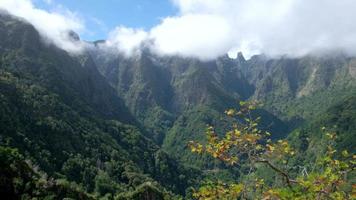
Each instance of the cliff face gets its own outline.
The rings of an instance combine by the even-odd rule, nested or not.
[[[356,58],[338,54],[320,57],[308,56],[300,58],[284,58],[272,59],[260,54],[246,61],[241,53],[234,59],[223,56],[211,61],[201,61],[197,59],[174,56],[158,56],[144,48],[139,55],[130,57],[98,48],[102,42],[96,42],[81,54],[72,55],[52,45],[45,43],[37,31],[28,23],[5,14],[0,14],[0,38],[7,38],[0,40],[0,145],[14,147],[44,170],[49,176],[66,179],[81,184],[85,191],[91,193],[95,191],[108,192],[147,188],[156,192],[171,191],[181,194],[198,179],[202,177],[199,170],[220,168],[228,176],[234,176],[238,173],[227,169],[219,162],[213,162],[211,158],[196,156],[189,151],[186,144],[191,140],[204,141],[206,124],[214,125],[220,133],[224,133],[229,123],[223,113],[226,109],[233,107],[237,108],[239,100],[257,100],[264,105],[252,115],[262,116],[261,128],[271,131],[274,139],[286,137],[291,130],[319,119],[321,115],[331,112],[328,124],[337,116],[349,112],[341,107],[342,113],[336,112],[334,108],[343,103],[353,109],[351,96],[356,95]],[[74,32],[67,33],[76,41],[80,39]],[[200,168],[194,170],[184,164]],[[155,181],[154,187],[148,187],[150,183]],[[348,122],[352,117],[341,118]],[[339,144],[348,144],[344,140]]]

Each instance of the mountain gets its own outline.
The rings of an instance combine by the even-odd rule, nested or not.
[[[139,123],[131,114],[121,98],[117,96],[115,91],[98,71],[91,57],[87,55],[78,56],[69,54],[52,45],[45,43],[37,31],[29,24],[20,19],[4,14],[0,14],[0,35],[7,40],[0,40],[0,114],[0,145],[6,147],[3,152],[19,151],[13,157],[17,158],[26,158],[22,162],[25,168],[33,169],[31,174],[39,174],[42,178],[33,180],[44,181],[55,180],[57,185],[63,179],[77,184],[81,191],[102,196],[106,194],[114,194],[134,192],[136,188],[141,188],[138,194],[146,192],[156,187],[161,194],[171,191],[180,194],[184,194],[187,187],[194,182],[194,178],[200,173],[196,170],[184,167],[164,153],[152,140],[144,136]],[[15,200],[20,197],[21,193],[16,187],[26,187],[28,177],[22,177],[22,182],[5,192],[11,194]],[[11,160],[6,164],[11,165],[12,156],[4,154],[2,158]],[[10,182],[1,182],[1,189]],[[9,171],[1,171],[2,178]]]
[[[355,129],[356,121],[356,98],[355,93],[351,95],[342,99],[337,103],[333,105],[315,119],[307,123],[303,126],[293,131],[289,136],[293,144],[298,144],[298,149],[302,149],[308,156],[304,156],[308,161],[316,158],[315,157],[323,155],[325,150],[326,146],[323,142],[323,138],[326,137],[326,131],[335,133],[337,137],[335,141],[336,143],[336,150],[341,151],[346,150],[352,154],[356,153],[356,149],[353,143],[356,137]],[[321,130],[323,129],[327,131]]]
[[[106,118],[119,119],[124,122],[133,123],[134,119],[130,114],[120,98],[115,93],[113,89],[108,85],[103,77],[99,74],[91,58],[86,56],[78,57],[71,57],[68,53],[57,48],[52,45],[45,44],[39,34],[31,25],[24,23],[5,15],[1,15],[1,34],[6,40],[0,41],[2,59],[1,63],[3,67],[2,69],[10,71],[14,74],[21,73],[24,77],[36,80],[48,89],[52,90],[62,96],[64,101],[72,107],[84,109],[80,112],[90,114],[94,113]],[[80,100],[82,104],[78,104]]]
[[[206,125],[213,125],[222,136],[232,122],[223,112],[230,108],[239,108],[239,101],[255,100],[263,104],[250,115],[261,118],[260,129],[271,131],[273,140],[288,138],[295,147],[305,152],[309,159],[304,162],[314,162],[316,155],[322,155],[325,145],[317,142],[322,138],[321,127],[325,126],[339,134],[338,149],[347,149],[351,152],[355,151],[353,144],[356,94],[356,58],[339,53],[321,56],[310,55],[297,58],[282,57],[270,58],[264,55],[257,55],[246,60],[240,52],[234,60],[225,55],[211,61],[202,61],[198,59],[158,55],[144,48],[137,54],[128,56],[106,47],[104,41],[88,42],[85,50],[79,54],[71,54],[53,45],[41,36],[32,25],[22,19],[0,12],[0,38],[7,38],[0,41],[0,177],[0,194],[5,194],[14,199],[33,197],[42,198],[49,197],[83,199],[171,199],[183,197],[190,198],[192,189],[202,180],[208,177],[237,181],[241,176],[239,167],[230,167],[205,155],[192,154],[187,145],[190,140],[205,142]],[[69,31],[68,35],[75,41],[81,40],[76,33]]]
[[[212,61],[202,61],[192,58],[185,58],[174,56],[161,57],[154,54],[149,49],[145,49],[137,56],[129,57],[119,54],[113,54],[103,51],[101,53],[96,50],[91,53],[98,69],[113,87],[115,87],[118,94],[125,102],[133,114],[151,133],[148,137],[153,138],[158,144],[162,145],[163,149],[183,162],[192,165],[202,167],[207,165],[211,160],[203,161],[187,149],[187,145],[190,140],[204,138],[206,125],[213,123],[219,126],[222,131],[228,124],[217,124],[219,119],[224,117],[223,112],[230,107],[236,107],[239,100],[245,100],[251,97],[255,89],[248,81],[239,68],[241,60],[234,60],[224,56]],[[264,116],[262,122],[265,128],[275,133],[275,138],[284,137],[288,130],[287,125],[267,111],[262,109],[257,113]]]
[[[254,56],[243,65],[240,68],[246,78],[256,89],[252,98],[260,101],[264,103],[267,110],[284,120],[300,121],[313,119],[337,102],[350,94],[356,92],[356,63],[354,57],[350,57],[340,53],[322,56],[307,56],[300,58],[289,58],[269,59],[264,56]]]
[[[140,54],[130,57],[118,53],[114,54],[98,50],[91,53],[101,73],[116,90],[119,96],[123,98],[133,115],[152,133],[148,137],[153,138],[166,151],[184,163],[206,169],[214,169],[221,166],[221,162],[213,162],[210,158],[196,156],[190,152],[186,145],[191,140],[201,141],[204,137],[207,123],[218,127],[220,133],[224,133],[228,123],[224,117],[223,112],[230,107],[237,107],[238,100],[256,100],[264,105],[254,115],[262,117],[261,127],[271,132],[274,139],[286,137],[293,129],[301,126],[311,120],[317,119],[322,113],[345,97],[356,91],[355,64],[355,58],[340,53],[324,56],[307,56],[299,58],[290,58],[286,57],[272,58],[262,55],[254,56],[247,61],[240,52],[235,60],[227,56],[223,56],[211,61],[202,61],[192,58],[184,58],[177,56],[159,56],[153,53],[148,49],[144,49]]]

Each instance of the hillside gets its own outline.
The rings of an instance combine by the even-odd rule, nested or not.
[[[83,191],[103,196],[107,193],[116,194],[129,190],[133,190],[146,182],[155,182],[161,193],[165,191],[164,187],[171,191],[182,194],[198,173],[189,170],[183,167],[159,149],[156,144],[142,134],[142,129],[135,127],[138,123],[128,111],[123,102],[96,69],[90,57],[77,57],[55,47],[43,43],[38,33],[31,25],[7,15],[0,15],[0,33],[8,39],[0,42],[1,49],[0,76],[0,109],[1,145],[16,148],[24,157],[49,178],[60,179],[76,182]],[[8,192],[15,194],[16,190]]]
[[[231,59],[225,56],[212,61],[202,61],[192,58],[170,57],[160,57],[145,49],[141,54],[134,57],[128,58],[120,54],[107,56],[104,49],[102,53],[92,52],[99,71],[105,76],[110,84],[116,88],[118,94],[126,103],[132,113],[153,135],[147,136],[154,138],[157,143],[162,145],[163,149],[170,153],[185,163],[202,166],[211,162],[201,160],[190,153],[186,146],[191,139],[203,139],[206,125],[212,123],[219,126],[222,130],[227,127],[222,123],[218,124],[219,119],[223,117],[222,112],[231,107],[236,107],[239,100],[245,100],[251,98],[255,89],[247,80],[239,68],[241,61]],[[276,138],[284,137],[288,132],[288,125],[266,110],[261,109],[255,114],[263,115],[262,122],[263,127],[274,133]],[[102,48],[98,46],[99,52]]]
[[[307,163],[312,160],[319,156],[323,155],[326,147],[323,141],[324,136],[325,138],[325,131],[322,130],[323,126],[327,130],[336,133],[336,149],[339,151],[346,150],[349,152],[354,154],[356,150],[353,143],[355,140],[356,134],[355,136],[356,114],[356,97],[353,95],[342,99],[337,103],[333,105],[315,119],[310,121],[302,127],[295,130],[291,133],[289,137],[292,141],[297,147],[305,152],[309,156],[305,156]]]
[[[263,56],[255,56],[250,59],[246,63],[241,69],[249,81],[256,89],[252,98],[256,99],[263,102],[267,110],[273,113],[282,119],[295,121],[311,120],[327,110],[331,106],[356,91],[356,83],[355,68],[356,70],[355,58],[338,53],[332,55],[318,56],[307,56],[300,58],[290,58],[270,59]]]
[[[225,55],[209,61],[203,61],[193,57],[161,56],[143,47],[141,52],[130,57],[103,46],[106,41],[86,42],[87,48],[79,54],[71,54],[46,41],[34,27],[24,20],[0,12],[0,39],[0,61],[0,194],[10,195],[12,199],[35,197],[87,199],[178,199],[182,197],[190,199],[193,188],[206,178],[234,181],[242,178],[243,167],[232,167],[207,155],[192,154],[187,145],[191,140],[206,143],[205,132],[208,124],[214,126],[220,135],[230,128],[231,120],[223,112],[230,108],[240,109],[239,101],[257,100],[262,105],[250,114],[254,117],[262,117],[258,128],[271,132],[273,141],[287,138],[295,148],[305,153],[302,163],[314,163],[316,157],[323,155],[326,146],[320,141],[323,137],[321,126],[338,134],[337,149],[355,153],[354,145],[356,117],[356,58],[340,53],[322,56],[287,57],[271,58],[264,55],[257,55],[246,60],[240,52],[235,60]],[[74,32],[67,32],[75,40],[81,40]]]

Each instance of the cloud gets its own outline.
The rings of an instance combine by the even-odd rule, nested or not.
[[[150,37],[153,41],[152,49],[160,54],[190,56],[199,57],[203,59],[208,59],[216,56],[216,54],[225,53],[229,50],[227,47],[230,41],[226,36],[231,32],[231,28],[226,20],[221,17],[208,14],[189,14],[179,17],[173,17],[164,19],[161,24],[153,28],[150,32]]]
[[[47,41],[53,43],[59,47],[69,52],[74,53],[79,53],[84,49],[84,45],[81,41],[75,40],[71,38],[70,31],[80,32],[84,30],[84,23],[78,18],[76,14],[70,11],[65,9],[61,9],[61,11],[48,12],[34,7],[33,3],[29,0],[0,0],[0,8],[7,10],[11,14],[23,18],[34,26]],[[49,3],[53,3],[52,1],[48,1]]]
[[[126,56],[130,56],[136,52],[141,48],[141,44],[148,39],[148,33],[141,29],[134,29],[121,26],[116,28],[116,29],[109,33],[109,36],[105,43],[107,47],[116,49],[121,52],[125,54]]]
[[[246,57],[261,53],[271,56],[287,55],[294,57],[317,53],[337,50],[356,55],[356,26],[353,21],[356,17],[356,0],[350,0],[268,0],[171,0],[179,9],[179,13],[175,16],[166,17],[160,23],[144,34],[151,42],[151,48],[156,52],[163,55],[173,55],[192,56],[204,59],[213,59],[228,52],[234,57],[238,51],[242,51]],[[137,34],[134,30],[133,35]],[[124,45],[121,50],[125,49]]]
[[[148,47],[154,52],[160,55],[178,55],[188,57],[197,57],[204,60],[210,60],[227,53],[234,58],[239,50],[247,57],[262,53],[271,56],[287,55],[293,57],[303,56],[307,54],[320,53],[332,51],[342,51],[352,55],[356,55],[356,26],[353,21],[356,17],[356,0],[235,0],[170,0],[180,10],[176,15],[163,18],[160,23],[148,30],[136,29],[120,26],[111,31],[105,45],[129,56],[136,52],[143,46]],[[86,31],[82,20],[74,13],[65,9],[58,9],[51,12],[42,10],[35,7],[30,0],[0,0],[0,8],[6,9],[12,14],[23,18],[32,23],[39,32],[49,41],[70,52],[79,52],[85,47],[81,41],[73,41],[67,34],[69,30],[80,32]],[[51,4],[55,4],[53,0],[44,0]]]

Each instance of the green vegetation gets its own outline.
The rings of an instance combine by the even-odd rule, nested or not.
[[[325,144],[323,138],[324,136],[322,128],[331,131],[336,134],[337,138],[335,138],[335,149],[339,152],[346,150],[352,154],[356,153],[354,142],[356,138],[355,128],[356,122],[356,97],[351,96],[342,100],[338,103],[331,107],[324,113],[320,115],[314,120],[302,127],[295,130],[289,135],[289,139],[291,143],[297,148],[301,149],[304,153],[303,158],[298,158],[305,160],[305,164],[310,163],[314,160],[319,156],[323,155],[323,151],[325,150]]]
[[[214,183],[210,182],[206,183],[193,194],[195,198],[203,200],[210,199],[295,199],[353,199],[355,194],[354,185],[351,186],[354,177],[349,174],[354,172],[356,165],[356,155],[350,155],[347,150],[342,150],[342,155],[336,156],[337,150],[333,147],[335,144],[336,134],[324,131],[326,140],[324,150],[314,162],[311,168],[304,168],[302,173],[298,173],[297,165],[290,164],[289,162],[292,157],[303,152],[299,152],[298,149],[292,149],[287,140],[280,140],[273,142],[269,139],[270,133],[259,130],[258,127],[259,118],[253,119],[250,115],[251,110],[255,109],[256,104],[252,102],[240,102],[241,108],[238,110],[231,109],[226,111],[227,116],[241,118],[242,120],[237,123],[232,123],[232,129],[227,132],[221,139],[212,126],[208,127],[207,132],[207,144],[202,144],[192,141],[190,143],[191,151],[199,154],[206,153],[230,165],[238,165],[248,167],[249,171],[241,176],[240,182],[229,184],[220,182]],[[280,180],[276,179],[270,184],[265,184],[265,179],[258,176],[257,172],[265,167],[269,168]],[[272,178],[275,175],[269,174]],[[341,157],[342,160],[337,159]]]
[[[355,174],[350,171],[346,180],[342,177],[344,169],[352,167],[351,155],[355,154],[356,94],[355,59],[344,55],[336,55],[329,57],[313,57],[269,59],[260,54],[246,61],[240,53],[236,60],[223,56],[212,61],[204,61],[176,56],[159,57],[145,48],[139,56],[129,57],[95,48],[89,48],[80,55],[71,55],[53,45],[45,43],[39,34],[30,24],[0,12],[0,36],[4,39],[0,41],[0,195],[15,199],[148,199],[208,199],[218,195],[222,198],[231,199],[245,197],[251,199],[262,198],[279,199],[303,198],[302,190],[312,199],[318,194],[309,185],[319,179],[326,179],[323,184],[315,184],[327,190],[327,196],[348,198]],[[236,106],[237,101],[257,100],[262,103],[261,108],[246,102]],[[276,169],[286,172],[294,182],[290,188],[286,182],[286,176]],[[238,134],[243,145],[234,144],[233,134]],[[207,125],[211,126],[206,139],[205,132]],[[248,111],[249,121],[242,116]],[[245,154],[248,149],[253,150],[252,155]],[[189,145],[199,154],[192,154]],[[231,155],[225,157],[229,147]],[[328,188],[331,182],[336,188]],[[301,177],[301,172],[309,175]]]
[[[60,101],[58,96],[39,86],[17,78],[8,73],[2,72],[0,76],[1,99],[0,116],[0,124],[2,131],[0,142],[1,146],[9,146],[16,147],[26,155],[26,159],[36,164],[52,178],[63,179],[78,183],[84,191],[104,196],[108,193],[114,194],[129,190],[130,187],[135,188],[146,182],[154,182],[154,179],[173,191],[183,194],[188,185],[187,179],[193,180],[199,173],[184,168],[170,158],[156,146],[153,142],[142,136],[137,128],[112,120],[103,120],[83,117]]]
[[[0,22],[0,30],[3,34],[8,35],[8,39],[0,42],[1,49],[0,66],[0,147],[14,149],[24,156],[16,157],[22,163],[29,161],[35,166],[23,167],[30,170],[34,168],[42,174],[69,190],[67,197],[77,198],[69,194],[78,191],[84,194],[89,194],[94,198],[115,198],[123,193],[128,194],[132,192],[139,196],[142,192],[158,191],[164,196],[184,195],[187,188],[195,183],[199,176],[200,171],[188,168],[177,162],[160,149],[151,139],[143,135],[144,131],[128,111],[122,101],[101,75],[96,70],[90,58],[76,58],[53,46],[49,46],[41,43],[38,33],[28,24],[8,16],[1,15]],[[12,179],[6,173],[0,177],[9,180],[12,185],[7,182],[9,188],[4,191],[13,194],[15,199],[24,198],[25,193],[12,190],[11,187],[17,188],[16,178],[30,181],[29,185],[37,184],[36,174],[27,176],[27,172],[16,175]],[[49,194],[47,198],[60,198],[61,191]],[[5,167],[12,169],[12,163],[1,160]],[[22,188],[28,183],[20,183]],[[146,183],[152,183],[152,187],[148,187]]]
[[[74,199],[94,199],[94,197],[84,192],[81,187],[74,183],[70,183],[66,180],[49,178],[45,173],[38,171],[38,167],[32,165],[30,160],[28,160],[15,149],[7,147],[0,146],[0,158],[1,162],[0,173],[1,178],[0,185],[0,192],[2,196],[11,199],[30,199],[34,198],[43,199],[61,199],[65,198]]]

